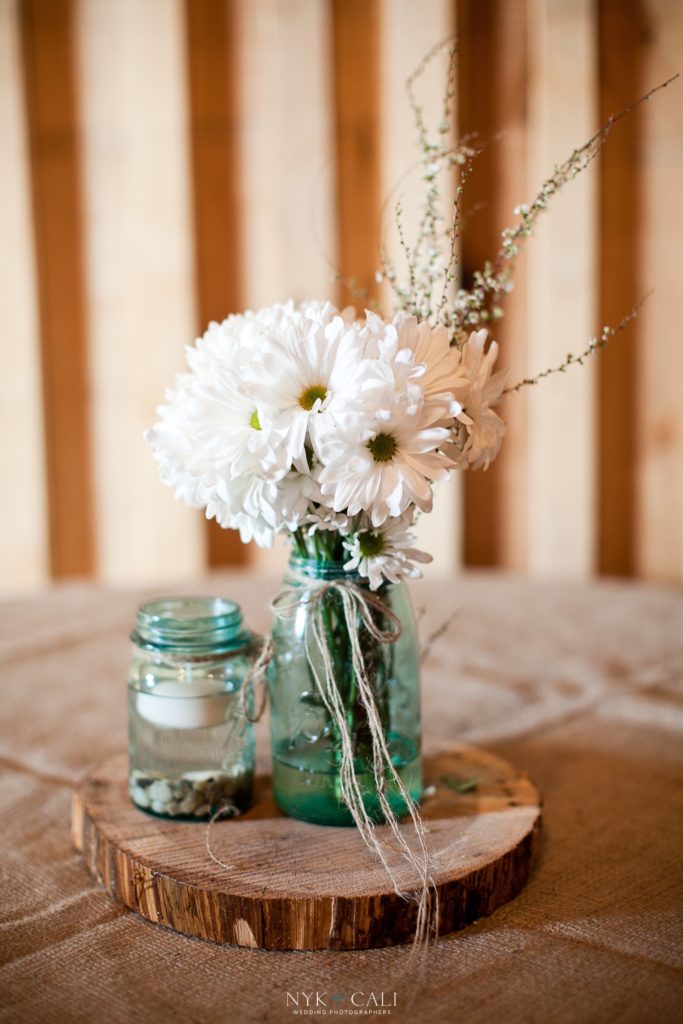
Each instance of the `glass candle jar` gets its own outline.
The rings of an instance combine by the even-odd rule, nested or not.
[[[272,631],[273,657],[269,667],[270,711],[273,764],[273,792],[276,803],[287,815],[314,823],[332,825],[353,825],[353,818],[341,796],[340,773],[342,741],[315,683],[315,676],[324,677],[324,666],[316,654],[313,666],[308,661],[310,648],[305,639],[312,614],[312,599],[321,584],[336,580],[349,580],[362,589],[368,582],[345,570],[342,563],[319,561],[293,556],[281,593],[290,608],[289,614],[277,617]],[[391,761],[413,801],[420,801],[422,788],[420,748],[420,653],[411,601],[404,583],[384,583],[376,594],[396,616],[402,631],[393,644],[378,643],[359,623],[359,636],[365,668]],[[349,635],[339,592],[330,590],[321,597],[324,629],[335,684],[343,706],[354,757],[354,768],[367,813],[378,822],[382,819],[373,769],[373,750],[367,714],[361,702],[353,665]],[[385,775],[386,794],[393,813],[400,817],[408,809],[389,772]],[[375,611],[378,626],[383,626],[381,614]]]
[[[176,820],[204,821],[219,809],[237,815],[251,803],[254,765],[253,728],[243,710],[241,693],[243,684],[261,649],[261,640],[244,627],[240,607],[235,603],[215,597],[175,597],[147,602],[138,609],[136,626],[131,635],[133,655],[129,678],[129,792],[134,805],[149,813]]]

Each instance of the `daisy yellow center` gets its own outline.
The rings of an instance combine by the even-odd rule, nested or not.
[[[252,428],[256,430],[262,430],[260,423],[257,410],[255,410],[251,416],[249,423]]]
[[[363,557],[368,558],[376,557],[380,555],[384,548],[384,540],[382,536],[369,531],[360,534],[358,538],[360,552]]]
[[[367,443],[367,447],[371,454],[374,461],[382,463],[391,461],[397,450],[398,446],[396,440],[391,434],[383,433],[379,433]]]
[[[321,385],[313,385],[304,390],[299,397],[298,401],[300,406],[306,411],[310,411],[313,407],[317,400],[324,401],[327,396],[327,391],[325,387]]]

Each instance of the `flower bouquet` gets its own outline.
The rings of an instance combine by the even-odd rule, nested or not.
[[[406,267],[402,274],[383,251],[378,272],[392,290],[394,311],[387,317],[369,307],[363,315],[319,301],[289,302],[215,322],[187,353],[189,372],[179,376],[149,437],[166,484],[186,503],[203,509],[223,527],[239,530],[242,540],[268,547],[280,533],[292,542],[291,571],[273,605],[275,620],[269,669],[275,798],[286,813],[319,823],[354,823],[387,867],[386,853],[373,828],[377,821],[387,821],[405,858],[419,869],[425,888],[429,877],[428,859],[417,807],[421,794],[419,731],[419,655],[414,622],[403,580],[416,577],[430,555],[417,549],[412,527],[418,515],[431,512],[435,487],[455,471],[488,467],[498,453],[506,426],[495,408],[506,391],[532,384],[601,348],[634,314],[590,341],[584,353],[509,387],[506,371],[497,369],[498,346],[487,334],[511,285],[511,269],[535,221],[556,192],[592,161],[617,118],[613,119],[551,175],[530,203],[516,209],[517,225],[503,233],[500,250],[474,277],[471,288],[456,287],[463,187],[481,148],[472,137],[451,145],[448,134],[454,73],[448,77],[442,121],[430,135],[415,97],[416,83],[431,54],[407,82],[423,168],[424,200],[417,238],[409,245],[402,229],[400,205],[395,212]],[[396,818],[411,814],[421,841],[417,856],[396,825]],[[450,217],[443,215],[443,182],[449,183],[459,174]]]

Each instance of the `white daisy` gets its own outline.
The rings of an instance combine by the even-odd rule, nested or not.
[[[448,428],[434,426],[435,411],[425,408],[411,414],[403,406],[396,404],[376,415],[342,425],[325,438],[321,453],[322,468],[319,477],[322,495],[336,512],[345,511],[350,517],[364,511],[369,514],[373,527],[379,527],[389,516],[398,516],[412,503],[425,512],[432,508],[432,481],[444,479],[454,464],[439,448],[450,437]]]
[[[356,533],[344,538],[343,543],[345,549],[351,557],[344,565],[345,570],[358,572],[362,577],[368,578],[371,590],[376,590],[385,580],[396,584],[402,577],[419,578],[422,574],[415,562],[426,563],[432,561],[432,556],[414,547],[417,538],[410,531],[414,514],[411,511],[398,518],[389,520],[379,528],[374,528],[368,523],[360,527]]]
[[[242,388],[259,409],[270,410],[273,430],[284,435],[289,462],[304,472],[307,467],[306,444],[317,454],[320,437],[335,426],[338,417],[346,413],[345,397],[362,355],[360,332],[337,315],[326,323],[304,317],[291,318],[283,315],[276,331],[264,331],[259,338],[252,359],[241,368]]]

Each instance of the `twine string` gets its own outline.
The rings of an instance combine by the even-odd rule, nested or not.
[[[263,714],[267,705],[268,693],[266,681],[266,673],[273,656],[273,645],[270,637],[265,639],[258,657],[252,665],[243,680],[240,692],[240,710],[244,717],[251,723],[255,723],[259,721]],[[256,698],[256,689],[258,685],[260,692],[258,700]],[[251,710],[255,707],[255,711]]]
[[[410,795],[393,762],[364,657],[360,631],[364,630],[374,642],[385,644],[394,644],[403,633],[400,620],[381,598],[347,578],[316,582],[305,595],[285,590],[271,602],[271,609],[277,618],[292,618],[303,604],[310,608],[304,631],[304,644],[307,662],[316,689],[340,739],[341,757],[339,768],[340,793],[367,848],[378,858],[391,882],[396,896],[417,904],[413,953],[426,947],[438,921],[438,891],[432,875],[432,863],[424,826],[416,803]],[[361,706],[366,716],[371,740],[371,767],[375,789],[384,821],[391,838],[383,837],[366,807],[355,763],[354,749],[343,697],[338,685],[324,618],[324,601],[333,592],[339,596],[343,614],[343,623],[350,639],[351,661]],[[258,721],[268,701],[264,678],[274,655],[272,640],[267,640],[244,681],[241,692],[242,711],[250,721]],[[387,794],[387,773],[406,807],[419,843],[415,853],[407,840]],[[417,891],[401,882],[395,866],[390,863],[389,852],[398,853],[419,881]],[[212,826],[227,810],[220,807],[207,824],[205,845],[210,858],[225,869],[234,870],[234,865],[222,861],[211,848],[210,837]],[[254,688],[259,684],[263,687],[255,713],[250,710],[254,701]]]
[[[273,600],[271,607],[276,616],[289,617],[304,603],[311,609],[304,633],[304,642],[309,669],[319,695],[337,730],[341,746],[339,777],[341,797],[351,814],[364,843],[380,860],[397,895],[403,899],[418,902],[414,946],[418,948],[426,944],[438,918],[438,894],[432,877],[430,856],[425,831],[417,805],[408,792],[393,762],[364,657],[360,633],[363,629],[374,641],[384,644],[394,643],[402,634],[401,621],[381,598],[347,578],[316,583],[305,596],[285,591]],[[395,842],[391,845],[377,833],[376,824],[367,811],[356,768],[352,740],[343,699],[338,686],[324,619],[324,600],[331,593],[338,594],[342,605],[343,621],[350,640],[352,668],[357,683],[360,703],[367,718],[371,741],[373,782],[384,820]],[[387,793],[387,773],[407,808],[418,842],[417,855],[411,848],[392,808]],[[388,849],[397,850],[419,880],[419,889],[415,894],[401,884],[396,870],[388,860]],[[378,623],[372,612],[381,613]],[[378,624],[386,621],[386,629]]]

